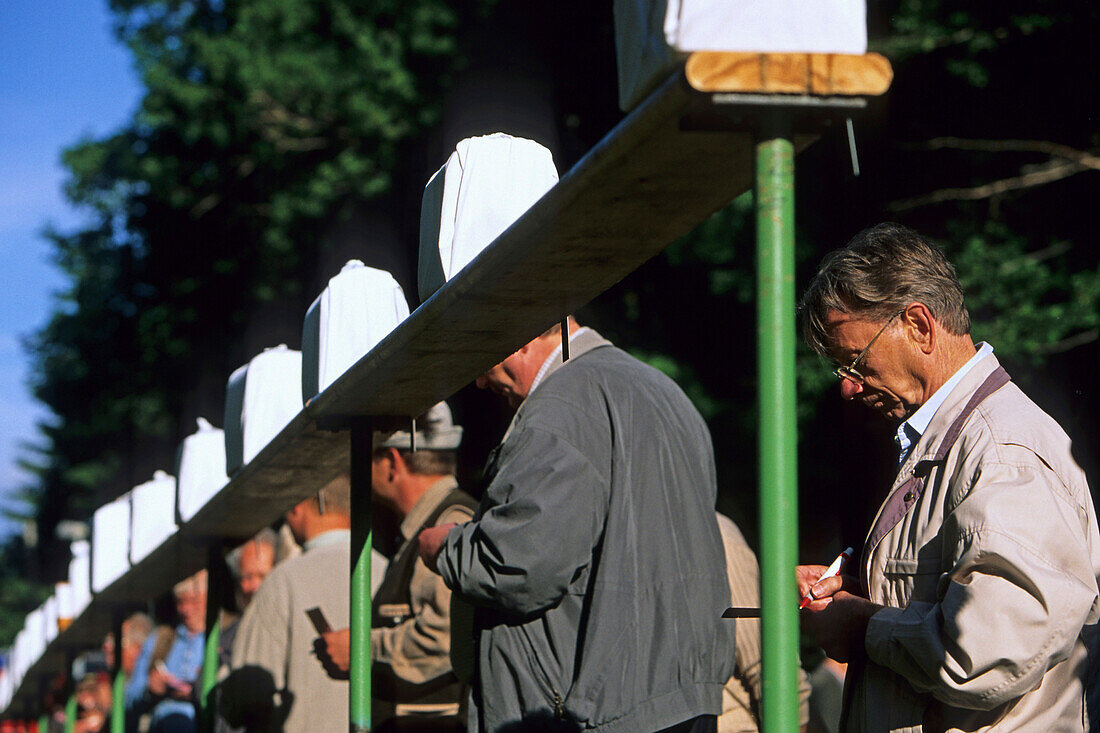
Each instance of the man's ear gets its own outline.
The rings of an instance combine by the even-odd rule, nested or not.
[[[400,453],[396,448],[389,447],[384,458],[388,463],[387,472],[388,478],[392,481],[396,476],[407,471],[406,464]]]
[[[925,304],[918,302],[912,302],[906,309],[902,317],[909,338],[926,355],[933,353],[936,347],[938,324],[931,312]]]

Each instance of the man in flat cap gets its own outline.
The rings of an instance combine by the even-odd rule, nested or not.
[[[501,393],[517,411],[503,441],[490,457],[486,472],[487,489],[473,521],[456,527],[429,529],[420,534],[421,552],[457,595],[474,606],[477,659],[469,726],[478,731],[715,731],[723,687],[733,668],[733,624],[720,620],[729,598],[723,551],[715,516],[716,482],[710,435],[701,416],[671,379],[618,349],[594,331],[568,320],[571,358],[563,363],[561,329],[550,328],[478,379],[478,385]]]
[[[451,592],[438,575],[429,570],[418,556],[416,538],[423,528],[468,522],[477,503],[459,488],[455,478],[456,452],[462,437],[462,427],[453,424],[451,410],[442,401],[416,421],[415,437],[406,431],[375,435],[372,463],[372,487],[375,498],[394,509],[400,519],[401,545],[389,565],[373,600],[371,641],[373,694],[372,719],[374,731],[464,731],[459,711],[467,690],[453,672],[449,654],[451,646]],[[348,630],[344,629],[323,635],[328,656],[339,669],[348,670]]]

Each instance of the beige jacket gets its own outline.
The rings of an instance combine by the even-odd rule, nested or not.
[[[846,731],[1077,731],[1089,728],[1084,702],[1088,661],[1082,634],[1091,634],[1100,615],[1097,575],[1100,571],[1100,538],[1093,504],[1084,474],[1072,459],[1070,441],[1056,423],[1010,382],[992,394],[963,423],[957,440],[941,461],[932,461],[947,431],[975,391],[1000,365],[990,355],[977,364],[948,397],[903,465],[869,533],[861,564],[861,581],[871,600],[887,606],[871,619],[865,637],[867,661],[850,665]],[[924,475],[923,491],[908,480]]]
[[[422,560],[417,560],[410,583],[411,609],[412,616],[397,626],[371,629],[371,659],[389,664],[397,676],[413,684],[423,684],[451,671],[450,653],[451,641],[451,593],[439,575],[429,570]],[[424,493],[401,523],[399,529],[404,542],[413,542],[424,523],[440,504],[458,485],[452,476],[436,482]],[[452,506],[437,519],[435,525],[468,523],[473,513],[464,506]],[[456,714],[458,705],[454,711],[431,711],[435,713]]]
[[[334,530],[322,534],[305,543],[303,554],[280,563],[269,574],[243,614],[233,648],[230,681],[222,700],[229,708],[227,719],[233,724],[252,723],[250,730],[278,731],[282,733],[307,733],[348,730],[349,685],[346,680],[333,678],[318,659],[315,644],[319,637],[305,611],[318,606],[333,629],[340,629],[349,626],[350,602],[350,531]],[[255,725],[265,719],[268,725]]]
[[[735,672],[723,688],[722,711],[718,719],[718,733],[756,733],[759,729],[759,708],[762,692],[761,657],[761,623],[759,619],[736,619],[725,623],[736,623]],[[759,569],[757,558],[737,526],[732,520],[719,513],[716,516],[724,548],[732,606],[745,607],[760,607]],[[809,718],[809,706],[810,684],[804,671],[800,668],[798,672],[799,725],[805,727]]]

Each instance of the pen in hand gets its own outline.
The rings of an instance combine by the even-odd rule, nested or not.
[[[850,558],[854,551],[853,547],[848,547],[830,564],[826,570],[817,580],[815,584],[832,577],[838,575],[845,561]],[[800,601],[799,606],[799,610],[803,609],[816,599],[814,598],[812,587]]]

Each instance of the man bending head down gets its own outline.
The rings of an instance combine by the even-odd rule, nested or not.
[[[486,488],[474,520],[462,526],[425,529],[420,535],[421,554],[457,596],[474,605],[478,649],[469,724],[473,730],[715,730],[722,689],[733,668],[732,624],[720,625],[729,598],[722,547],[714,511],[716,492],[713,458],[707,426],[685,395],[670,379],[569,319],[570,359],[563,363],[561,333],[553,329],[537,337],[479,378],[477,383],[504,396],[517,411],[508,432],[485,469]]]
[[[848,731],[981,730],[1084,730],[1089,718],[1085,706],[1087,655],[1084,639],[1099,617],[1100,546],[1096,517],[1086,478],[1071,457],[1069,440],[1056,423],[1015,386],[986,343],[975,345],[970,338],[970,321],[953,267],[938,248],[907,227],[886,223],[859,233],[847,246],[826,256],[800,304],[803,332],[810,347],[833,360],[841,394],[889,418],[895,425],[900,469],[868,533],[859,572],[867,582],[863,589],[855,577],[819,581],[822,566],[799,567],[799,592],[817,598],[804,613],[804,623],[834,660],[860,662],[849,667],[851,694],[845,695]]]

